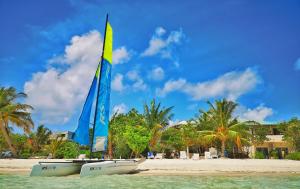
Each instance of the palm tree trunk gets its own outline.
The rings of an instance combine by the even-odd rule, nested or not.
[[[108,141],[108,154],[110,159],[113,159],[113,155],[112,144],[112,136],[111,132],[109,132]]]
[[[222,148],[221,149],[222,153],[222,157],[225,157],[225,140],[222,140]]]
[[[8,134],[6,128],[3,123],[4,122],[0,121],[0,125],[1,131],[5,139],[5,140],[14,156],[18,155],[17,154],[16,150],[13,145],[11,139]]]
[[[189,159],[189,146],[187,146],[187,159]]]

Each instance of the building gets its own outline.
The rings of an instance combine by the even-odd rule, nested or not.
[[[256,146],[252,145],[250,148],[250,155],[251,157],[255,157],[255,152],[258,151],[263,153],[266,159],[267,158],[271,158],[270,153],[271,151],[275,151],[280,159],[285,157],[284,156],[287,154],[294,151],[294,150],[287,142],[283,140],[283,134],[279,131],[278,126],[279,125],[273,124],[263,124],[264,127],[268,127],[269,131],[267,137],[269,139],[260,144]]]
[[[70,140],[72,140],[72,137],[74,133],[70,131],[63,131],[61,132],[57,132],[53,133],[50,137],[50,139],[58,139],[62,138],[63,141]]]

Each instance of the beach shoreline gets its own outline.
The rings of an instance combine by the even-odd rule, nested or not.
[[[173,159],[151,160],[151,159],[145,161],[138,166],[138,170],[136,174],[141,176],[154,175],[224,175],[236,176],[243,175],[261,175],[265,174],[288,175],[292,174],[295,175],[300,175],[300,161],[286,160],[260,159],[231,159],[187,160]],[[61,162],[69,160],[59,159],[0,159],[0,174],[29,175],[30,172],[33,165],[41,161],[51,161],[55,162],[59,161]]]

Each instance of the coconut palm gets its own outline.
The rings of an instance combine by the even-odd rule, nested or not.
[[[10,129],[9,124],[11,124],[18,127],[23,129],[25,133],[29,133],[31,128],[32,129],[34,125],[32,120],[31,118],[31,114],[29,111],[33,109],[30,105],[19,103],[16,102],[17,99],[22,97],[26,97],[26,93],[20,93],[16,92],[16,89],[12,87],[7,88],[1,87],[0,90],[0,128],[3,135],[8,146],[14,155],[17,155],[16,150],[13,145],[11,138],[9,135],[10,133]]]
[[[50,137],[52,133],[51,130],[45,127],[43,126],[45,125],[39,125],[37,128],[37,129],[36,133],[31,133],[30,136],[30,141],[33,148],[34,152],[40,151],[44,145],[48,144],[50,141]]]
[[[165,107],[161,107],[161,103],[156,104],[156,102],[154,98],[150,103],[150,105],[145,104],[144,107],[144,116],[146,124],[151,133],[150,138],[149,147],[151,151],[157,143],[161,136],[161,133],[163,129],[165,129],[173,115],[171,112],[174,106],[166,108]]]
[[[219,140],[221,143],[221,149],[222,155],[224,158],[226,143],[229,140],[233,141],[239,149],[243,143],[248,143],[247,139],[244,137],[248,135],[247,128],[245,125],[245,122],[239,123],[236,118],[233,118],[233,113],[237,105],[235,102],[224,100],[216,100],[214,105],[208,101],[210,108],[207,112],[203,112],[211,125],[211,129],[207,130],[200,131],[200,134],[204,136],[205,139],[210,140]]]

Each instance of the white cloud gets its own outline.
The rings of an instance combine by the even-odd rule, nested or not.
[[[258,75],[251,69],[249,68],[242,72],[232,71],[220,76],[213,80],[202,82],[195,83],[195,84],[187,82],[186,80],[181,78],[177,80],[173,80],[167,81],[162,89],[157,89],[156,91],[159,96],[164,96],[171,92],[176,91],[180,91],[187,94],[191,96],[193,100],[199,100],[218,97],[224,97],[230,100],[236,100],[240,96],[248,92],[254,88],[260,81]]]
[[[127,73],[126,75],[129,80],[134,81],[141,79],[140,78],[139,74],[137,70],[132,70],[128,72]]]
[[[295,70],[299,70],[300,72],[300,59],[299,57],[295,63]]]
[[[118,73],[118,75],[117,73],[112,81],[111,87],[112,89],[113,90],[121,92],[127,87],[125,85],[124,87],[123,80],[124,76],[123,75]]]
[[[129,61],[131,57],[131,55],[127,50],[125,46],[123,46],[119,48],[114,51],[113,52],[113,65],[118,64],[120,64],[125,63]]]
[[[238,117],[239,120],[244,121],[256,121],[262,123],[264,123],[266,118],[272,115],[273,113],[273,112],[272,108],[266,107],[262,104],[257,107],[253,109],[247,108],[246,108],[243,106],[239,106],[236,111],[235,113]]]
[[[170,80],[165,83],[163,89],[157,89],[156,91],[157,95],[163,97],[165,96],[169,93],[175,91],[184,89],[184,88],[186,84],[187,83],[185,79],[179,78],[181,79],[175,80]]]
[[[116,105],[113,107],[113,114],[117,113],[118,114],[123,114],[127,112],[128,111],[128,107],[123,103]]]
[[[132,70],[128,72],[127,73],[126,75],[128,79],[132,82],[131,86],[134,91],[143,91],[147,89],[147,85],[145,84],[143,79],[142,78],[139,74],[137,70]]]
[[[163,58],[167,58],[172,59],[172,48],[181,43],[181,41],[184,37],[184,35],[181,29],[177,31],[172,31],[167,38],[163,39],[162,37],[166,32],[165,28],[159,27],[157,28],[156,29],[155,34],[154,34],[149,42],[149,46],[148,47],[141,55],[142,56],[148,56],[159,55]]]
[[[147,89],[147,86],[142,79],[137,80],[136,82],[134,82],[132,86],[135,91],[139,91],[139,90],[143,91]]]
[[[166,30],[165,29],[161,27],[157,27],[155,31],[155,32],[157,36],[161,36],[165,34],[166,32]]]
[[[81,108],[86,97],[97,67],[100,58],[102,53],[102,38],[100,33],[94,30],[80,36],[77,35],[71,38],[70,44],[65,47],[65,51],[63,55],[58,55],[47,61],[49,65],[48,69],[44,72],[40,72],[34,73],[32,79],[24,83],[24,92],[28,94],[28,98],[26,99],[26,103],[31,104],[35,109],[35,113],[40,116],[42,122],[56,124],[67,122],[72,115]],[[69,66],[60,68],[53,67],[53,64],[65,64]],[[123,59],[120,57],[119,61]]]
[[[148,78],[156,81],[159,81],[164,79],[164,71],[161,67],[157,67],[153,69],[152,69],[148,75]]]

